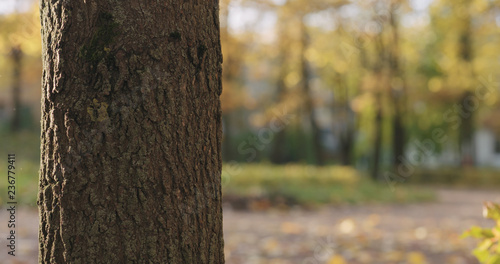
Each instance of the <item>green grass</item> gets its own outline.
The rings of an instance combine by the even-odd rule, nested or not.
[[[392,191],[387,184],[373,182],[352,168],[339,166],[316,167],[300,165],[292,165],[278,166],[267,164],[246,164],[234,165],[225,166],[223,170],[223,195],[245,197],[265,197],[271,199],[281,197],[287,200],[292,200],[299,204],[308,205],[331,204],[362,204],[385,203],[406,203],[431,201],[435,199],[434,191],[417,186],[400,184]]]
[[[4,132],[0,134],[0,174],[2,177],[0,180],[0,204],[4,205],[7,201],[7,188],[8,184],[7,179],[7,170],[8,168],[7,157],[9,153],[14,153],[16,156],[15,168],[16,186],[16,201],[24,205],[36,206],[36,201],[38,185],[38,177],[40,150],[39,132],[21,132],[13,134]]]
[[[417,171],[407,179],[409,182],[419,184],[453,187],[464,187],[468,188],[472,187],[479,188],[496,188],[500,187],[500,181],[499,170],[494,168],[481,168],[468,167],[464,168],[443,168],[432,170],[421,169]]]

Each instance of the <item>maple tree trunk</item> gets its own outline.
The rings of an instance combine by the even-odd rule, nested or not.
[[[224,263],[220,177],[221,169],[221,112],[219,97],[221,93],[221,55],[219,34],[218,1],[135,1],[119,2],[107,0],[99,1],[53,1],[41,0],[41,11],[43,54],[41,160],[38,203],[40,220],[39,233],[39,263]]]

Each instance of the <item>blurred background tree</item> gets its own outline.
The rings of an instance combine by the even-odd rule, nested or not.
[[[499,2],[487,0],[437,0],[433,1],[399,0],[268,0],[221,0],[220,5],[221,38],[224,56],[222,105],[223,125],[223,159],[227,161],[282,164],[293,163],[316,165],[343,165],[353,167],[376,180],[384,179],[387,171],[401,176],[402,172],[456,168],[472,166],[500,168],[500,127],[495,120],[499,117],[497,79],[498,56]],[[38,8],[35,2],[26,1],[0,14],[0,76],[0,128],[2,132],[17,131],[38,135],[41,68]]]

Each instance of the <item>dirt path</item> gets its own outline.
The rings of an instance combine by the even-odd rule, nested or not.
[[[481,218],[482,202],[486,200],[500,202],[499,192],[470,190],[438,190],[439,200],[434,203],[410,205],[384,205],[368,206],[330,207],[315,211],[298,210],[287,212],[272,211],[264,212],[239,212],[226,208],[224,213],[225,247],[227,264],[270,263],[274,264],[287,263],[349,263],[408,263],[412,264],[423,263],[447,263],[454,264],[477,263],[470,255],[470,249],[476,244],[474,240],[460,240],[459,235],[466,229],[473,225],[491,226],[492,222]],[[37,214],[35,210],[24,208],[17,211],[17,257],[7,255],[6,239],[7,235],[7,212],[5,206],[0,213],[0,236],[2,240],[0,250],[0,263],[37,263]]]

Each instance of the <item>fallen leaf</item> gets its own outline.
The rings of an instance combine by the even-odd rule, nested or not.
[[[345,264],[347,263],[343,257],[339,255],[335,255],[329,259],[327,263],[328,264]]]
[[[407,257],[408,263],[411,264],[423,264],[427,263],[427,261],[425,257],[422,253],[418,252],[410,252]]]
[[[303,232],[303,228],[299,225],[295,223],[289,222],[283,222],[281,226],[281,232],[287,234],[300,234]]]

